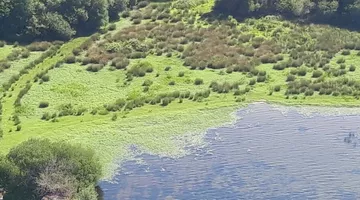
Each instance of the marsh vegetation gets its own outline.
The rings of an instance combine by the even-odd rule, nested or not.
[[[210,0],[198,1],[177,1],[148,2],[140,1],[135,7],[127,6],[118,9],[120,19],[113,21],[109,24],[99,22],[91,36],[79,37],[64,42],[56,41],[37,41],[26,44],[14,42],[0,42],[0,75],[1,115],[0,144],[5,147],[0,149],[0,153],[5,154],[13,147],[30,138],[36,136],[54,139],[65,139],[71,142],[86,144],[96,149],[96,153],[110,152],[101,158],[104,163],[112,163],[117,156],[125,157],[126,153],[125,146],[135,143],[141,146],[142,150],[174,155],[181,147],[175,145],[171,139],[173,135],[192,130],[199,131],[211,125],[215,125],[230,118],[220,114],[223,108],[228,115],[228,108],[259,100],[288,104],[341,105],[353,106],[359,104],[360,86],[358,65],[360,60],[360,33],[327,25],[305,24],[287,20],[280,15],[262,16],[255,18],[247,17],[239,21],[232,17],[224,18],[214,17],[212,10],[215,2]],[[81,27],[71,21],[67,22],[71,31],[81,32]],[[76,133],[63,134],[69,129],[76,127]],[[178,124],[168,121],[177,115],[183,117],[174,119]],[[48,36],[49,32],[40,32],[40,35]],[[150,127],[144,123],[155,124]],[[106,13],[110,15],[110,9]]]

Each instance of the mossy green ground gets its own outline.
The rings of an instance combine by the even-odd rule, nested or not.
[[[126,70],[111,70],[108,66],[96,73],[86,71],[86,66],[82,66],[78,63],[72,64],[65,64],[48,72],[51,81],[42,83],[33,83],[36,74],[49,68],[54,64],[72,53],[73,49],[78,47],[88,38],[78,38],[63,45],[57,54],[38,65],[20,78],[2,100],[3,109],[2,122],[1,126],[4,131],[4,136],[0,141],[0,153],[5,154],[13,147],[26,140],[33,137],[67,141],[73,143],[79,143],[94,149],[104,164],[106,177],[110,176],[119,162],[132,156],[133,152],[129,150],[130,145],[136,145],[139,150],[163,156],[170,156],[177,157],[185,154],[184,145],[195,144],[201,144],[201,137],[195,137],[205,132],[207,128],[215,127],[234,120],[234,111],[238,108],[252,102],[261,101],[291,105],[359,106],[360,101],[352,97],[345,97],[323,96],[316,94],[310,97],[299,95],[297,99],[290,98],[286,100],[284,93],[287,85],[285,81],[290,69],[279,71],[273,70],[271,64],[260,65],[256,68],[267,72],[267,81],[263,83],[257,83],[244,97],[246,101],[239,103],[233,93],[221,94],[214,92],[207,98],[199,102],[185,99],[181,104],[177,99],[165,107],[158,105],[146,105],[128,112],[119,112],[106,115],[91,115],[87,111],[86,115],[61,117],[58,122],[44,121],[40,119],[43,113],[56,111],[60,105],[70,103],[75,106],[80,106],[90,110],[121,98],[129,98],[141,96],[152,96],[163,93],[175,91],[189,91],[193,92],[207,90],[212,81],[232,83],[236,82],[240,83],[240,89],[244,89],[252,78],[245,73],[235,72],[229,74],[222,70],[191,70],[183,65],[183,61],[175,55],[169,58],[162,56],[155,56],[151,55],[144,59],[131,60],[130,67],[141,61],[149,62],[154,67],[154,71],[143,77],[136,77],[128,84],[124,84]],[[19,109],[22,129],[17,132],[11,117],[15,111],[14,103],[18,94],[28,81],[32,82],[31,90],[22,98],[22,105]],[[346,65],[360,63],[360,56],[356,55],[358,51],[353,50],[351,55],[345,56],[338,54],[331,62],[333,67],[337,66],[336,61],[339,57],[346,57]],[[204,1],[204,4],[196,5],[194,11],[202,13],[207,12],[214,1]],[[12,67],[11,71],[21,70],[21,66],[37,56],[33,55],[27,60],[23,60]],[[346,77],[356,79],[360,78],[360,67],[354,72],[347,73]],[[132,25],[128,20],[122,20],[117,23],[117,29]],[[150,80],[154,83],[149,87],[149,91],[145,92],[142,85],[145,80]],[[247,30],[258,35],[270,37],[269,33],[256,30]],[[42,101],[49,102],[49,107],[41,109],[38,104]],[[194,85],[195,78],[200,78],[205,81],[202,85]],[[277,85],[281,86],[281,92],[268,93]],[[8,46],[0,50],[0,55],[6,55]],[[272,25],[284,23],[278,21],[266,21]],[[0,74],[0,81],[5,80],[6,74]],[[307,78],[311,78],[311,69],[308,70]],[[113,114],[117,114],[117,119],[112,121]],[[184,72],[184,76],[179,78],[179,72]],[[169,85],[170,81],[175,81],[175,85]],[[169,71],[164,70],[167,66],[171,67]],[[244,26],[240,22],[239,27]],[[186,137],[190,133],[190,139]]]

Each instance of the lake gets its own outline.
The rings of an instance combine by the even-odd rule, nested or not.
[[[336,115],[316,113],[308,115],[299,113],[296,108],[278,107],[263,103],[256,103],[238,111],[239,119],[232,125],[209,129],[204,139],[207,144],[204,148],[193,149],[191,154],[180,159],[162,158],[146,154],[138,156],[144,161],[143,165],[131,160],[122,165],[121,173],[115,177],[116,183],[104,182],[100,183],[105,200],[128,199],[183,199],[187,200],[214,199],[354,199],[360,198],[360,134],[360,115]],[[308,112],[314,111],[310,106]]]

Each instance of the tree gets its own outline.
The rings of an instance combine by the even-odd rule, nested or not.
[[[77,192],[89,187],[93,188],[99,179],[101,174],[101,166],[93,151],[82,147],[61,142],[51,142],[48,140],[31,139],[10,150],[9,154],[5,157],[0,157],[0,187],[5,187],[6,193],[5,199],[21,199],[20,195],[26,194],[26,198],[35,197],[32,199],[38,199],[47,195],[56,195],[62,197],[74,197]]]
[[[113,19],[118,19],[118,13],[126,8],[129,4],[129,0],[45,0],[0,0],[0,26],[1,30],[0,37],[7,39],[17,36],[20,39],[27,39],[32,40],[33,38],[60,39],[64,40],[69,39],[76,34],[82,34],[94,31],[107,24],[110,18]]]
[[[333,24],[353,26],[360,26],[360,22],[359,18],[360,14],[360,0],[217,0],[213,11],[224,14],[228,14],[242,18],[247,17],[261,16],[271,14],[275,14],[302,20],[315,21],[315,22],[321,20],[326,23]]]

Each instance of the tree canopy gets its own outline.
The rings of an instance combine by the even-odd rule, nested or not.
[[[129,0],[0,0],[0,37],[7,39],[18,38],[24,39],[25,36],[31,39],[36,38],[65,39],[69,39],[77,33],[84,33],[95,30],[104,25],[110,20],[118,18],[118,13],[124,9],[129,4]]]
[[[101,173],[101,166],[93,151],[77,146],[70,145],[62,142],[57,142],[53,143],[48,140],[43,140],[31,139],[12,149],[6,157],[0,157],[0,188],[4,188],[6,192],[5,199],[39,199],[47,195],[56,195],[56,196],[73,198],[82,190],[87,191],[96,184],[100,177]]]
[[[316,20],[329,23],[341,23],[346,25],[357,26],[360,24],[359,15],[360,17],[360,0],[217,0],[214,9],[218,12],[229,14],[240,17],[257,16],[272,14],[279,14],[288,17],[304,19],[315,21]]]

